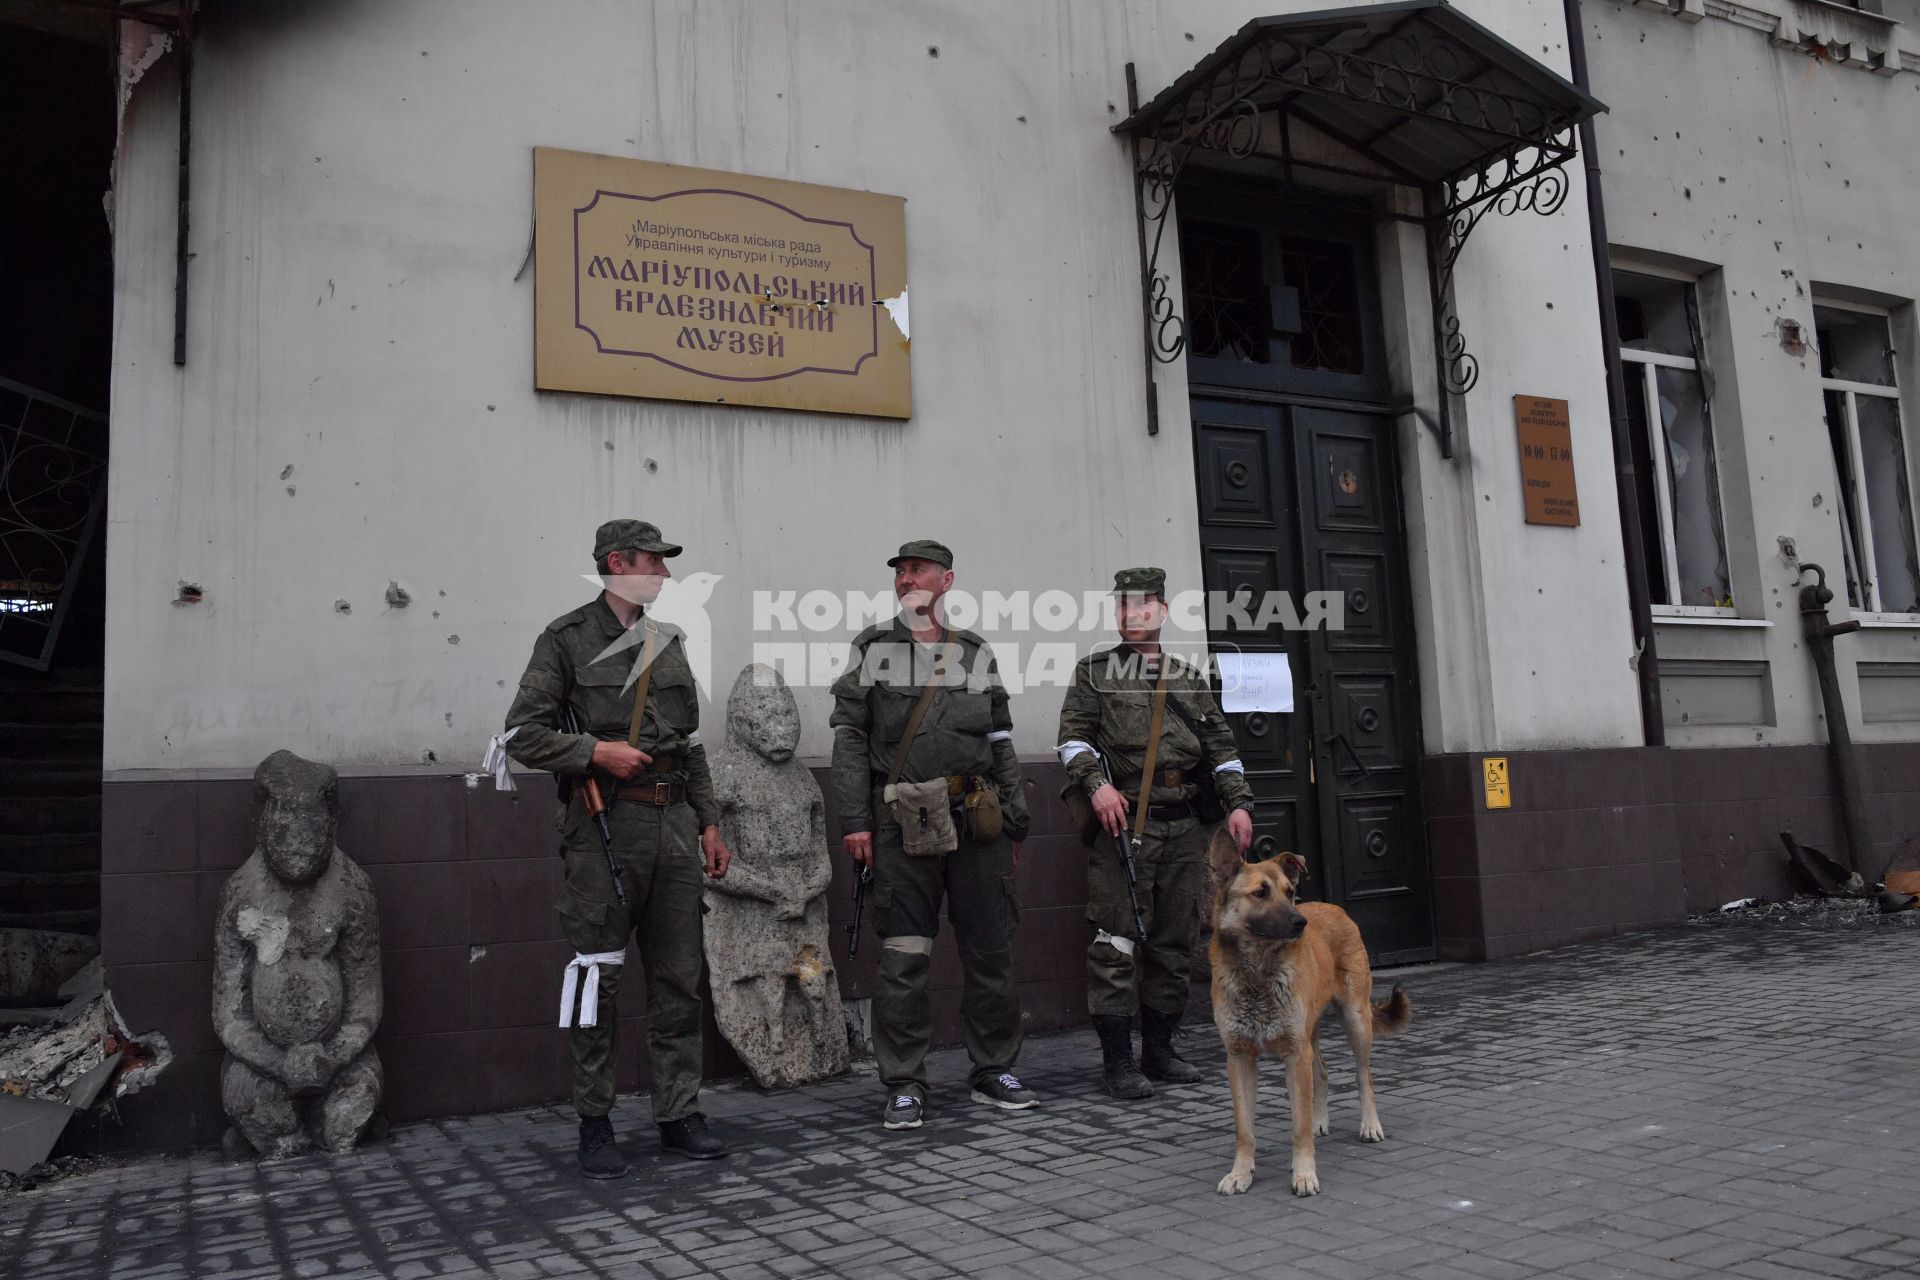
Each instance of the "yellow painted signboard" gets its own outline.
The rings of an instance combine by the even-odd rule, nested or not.
[[[1488,810],[1511,808],[1511,794],[1508,769],[1508,757],[1483,757],[1483,766],[1485,803]]]
[[[904,205],[899,197],[548,148],[535,148],[536,385],[543,389],[904,418],[911,417]]]

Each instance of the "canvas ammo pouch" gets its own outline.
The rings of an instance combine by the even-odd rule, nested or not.
[[[961,804],[961,808],[967,837],[970,843],[987,843],[998,839],[1004,830],[1004,824],[1000,795],[988,779],[974,777],[969,780],[969,787]]]
[[[911,712],[905,731],[894,751],[882,797],[891,807],[902,832],[903,852],[913,856],[938,856],[956,851],[959,837],[953,820],[949,779],[944,775],[925,782],[902,782],[898,779],[909,751],[941,680],[937,671],[929,678]]]
[[[904,853],[915,856],[931,856],[952,853],[958,848],[958,837],[953,818],[948,779],[943,776],[924,782],[890,782],[882,793],[901,828]]]

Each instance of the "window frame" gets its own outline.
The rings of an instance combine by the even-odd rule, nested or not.
[[[1712,395],[1699,352],[1701,334],[1696,334],[1695,356],[1685,357],[1630,348],[1621,342],[1614,353],[1624,366],[1629,363],[1643,365],[1641,384],[1648,434],[1648,451],[1653,463],[1657,523],[1662,543],[1660,551],[1668,601],[1682,599],[1666,428],[1659,410],[1658,376],[1651,369],[1662,367],[1689,371],[1701,380],[1702,399],[1708,415],[1707,430],[1714,435],[1713,443],[1717,459],[1719,444],[1712,416]],[[1617,258],[1609,264],[1613,272],[1665,280],[1688,288],[1694,316],[1699,316],[1700,277],[1684,272]],[[1649,611],[1654,618],[1736,619],[1741,616],[1737,605],[1717,606],[1652,603]],[[1723,554],[1727,552],[1726,499],[1723,487],[1719,493],[1719,533]],[[1623,382],[1630,396],[1633,389],[1623,367]],[[1720,468],[1715,466],[1714,485],[1720,489]],[[1729,562],[1729,593],[1733,589]]]
[[[1866,624],[1920,625],[1920,612],[1884,611],[1881,606],[1880,581],[1861,457],[1857,397],[1862,394],[1892,401],[1900,435],[1902,459],[1911,484],[1913,464],[1897,360],[1889,359],[1889,371],[1892,381],[1889,385],[1870,384],[1818,375],[1824,416],[1826,392],[1840,393],[1844,407],[1842,432],[1847,451],[1847,474],[1851,476],[1849,507],[1843,507],[1843,553],[1859,574],[1863,599],[1852,615]],[[1890,347],[1893,333],[1893,314],[1889,308],[1817,295],[1812,301],[1818,308],[1875,316],[1885,324]],[[1920,548],[1920,504],[1916,504],[1910,530]],[[1836,487],[1846,483],[1836,464]]]

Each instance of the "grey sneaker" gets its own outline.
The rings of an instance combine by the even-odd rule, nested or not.
[[[883,1128],[889,1130],[915,1129],[923,1125],[924,1105],[917,1096],[905,1093],[891,1095],[883,1112]]]
[[[975,1084],[970,1095],[973,1101],[1008,1110],[1023,1110],[1033,1108],[1037,1102],[1036,1095],[1010,1072],[1002,1072],[995,1076],[986,1078]]]

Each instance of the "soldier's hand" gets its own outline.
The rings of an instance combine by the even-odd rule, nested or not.
[[[597,741],[592,752],[592,764],[622,780],[629,779],[653,762],[651,756],[621,741]]]
[[[1091,801],[1092,807],[1102,827],[1109,835],[1118,836],[1125,832],[1130,803],[1111,783],[1103,785],[1092,794]]]
[[[1243,853],[1249,848],[1253,835],[1251,816],[1248,811],[1243,809],[1235,809],[1228,816],[1226,824],[1228,831],[1235,841],[1239,850]]]
[[[871,867],[873,855],[872,842],[872,832],[847,833],[843,838],[843,847],[858,865]]]
[[[701,844],[705,862],[705,871],[707,876],[714,879],[724,878],[730,865],[732,855],[721,836],[717,826],[708,826],[701,833]]]

